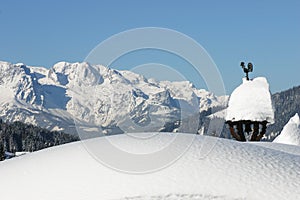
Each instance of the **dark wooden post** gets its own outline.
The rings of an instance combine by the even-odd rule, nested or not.
[[[251,125],[252,125],[251,121],[245,121],[245,132],[249,134],[251,131],[252,133],[252,130]]]
[[[240,120],[238,123],[237,121],[237,126],[238,134],[240,137],[240,141],[246,141],[245,134],[244,136],[243,124]]]
[[[227,122],[229,125],[230,132],[233,138],[234,137],[236,140],[241,141],[241,138],[240,137],[236,132],[234,128],[234,123],[230,122]]]
[[[259,122],[254,122],[253,129],[253,133],[251,137],[251,141],[257,141],[257,137],[259,133]]]
[[[261,121],[262,129],[259,135],[257,136],[256,141],[260,141],[266,132],[267,126],[268,121],[267,123],[267,121],[263,121],[262,123]]]

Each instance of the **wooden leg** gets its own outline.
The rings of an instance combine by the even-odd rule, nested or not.
[[[246,141],[246,140],[243,129],[243,123],[242,122],[238,122],[237,127],[238,133],[240,137],[241,140],[239,141]]]
[[[254,126],[253,131],[253,133],[251,137],[251,141],[257,141],[258,136],[259,132],[259,123],[257,122],[255,122],[253,126]]]
[[[230,125],[230,132],[233,138],[234,137],[237,141],[241,141],[241,139],[239,135],[235,132],[234,127],[233,125]]]
[[[263,122],[262,125],[262,129],[259,135],[257,136],[256,141],[260,141],[265,134],[266,132],[267,126],[267,122]]]
[[[251,121],[247,121],[246,123],[245,121],[245,132],[249,134],[250,132],[251,134],[252,130],[251,125],[252,125]]]

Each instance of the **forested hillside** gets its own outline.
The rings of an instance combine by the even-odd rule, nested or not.
[[[66,143],[76,141],[79,139],[76,136],[67,134],[60,132],[55,131],[51,131],[32,125],[21,123],[23,122],[6,123],[0,120],[0,160],[4,160],[4,152],[30,152],[39,150],[45,148]]]
[[[274,106],[275,112],[275,124],[272,125],[268,127],[268,132],[274,135],[276,135],[280,133],[283,128],[292,116],[293,117],[296,113],[300,114],[300,86],[287,90],[282,92],[280,92],[273,95],[272,96],[272,101]]]

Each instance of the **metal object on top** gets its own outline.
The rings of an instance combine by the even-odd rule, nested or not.
[[[244,62],[241,62],[240,66],[243,68],[244,72],[246,75],[246,79],[249,80],[249,72],[253,72],[253,65],[250,61],[250,63],[248,63],[247,67],[246,67]]]

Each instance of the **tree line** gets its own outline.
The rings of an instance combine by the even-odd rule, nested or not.
[[[43,149],[49,147],[63,144],[71,142],[77,141],[80,139],[76,136],[57,131],[50,131],[44,128],[43,128],[29,124],[26,124],[18,121],[11,123],[7,123],[0,119],[0,161],[5,159],[5,152],[15,153],[16,152],[31,152]]]

